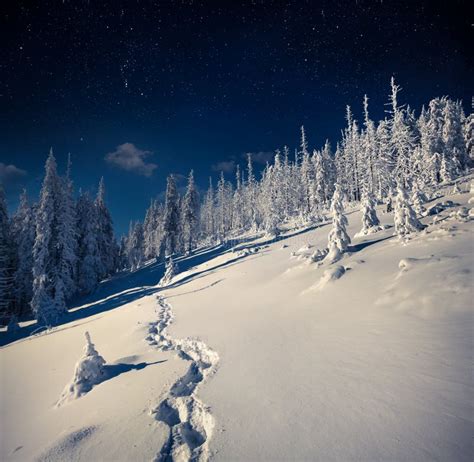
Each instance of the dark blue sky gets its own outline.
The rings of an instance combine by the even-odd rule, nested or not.
[[[77,188],[94,189],[101,175],[105,177],[110,208],[119,234],[127,229],[129,220],[141,218],[150,198],[163,191],[168,172],[185,175],[193,167],[199,184],[205,189],[208,176],[221,166],[229,168],[247,152],[267,153],[285,144],[296,147],[301,123],[306,126],[311,147],[319,147],[327,137],[335,144],[343,127],[346,103],[352,105],[358,117],[364,92],[369,95],[372,117],[381,119],[389,90],[389,79],[393,74],[404,90],[400,99],[418,110],[433,97],[445,95],[464,100],[466,110],[470,110],[473,83],[472,32],[467,1],[434,2],[400,1],[248,1],[132,1],[95,2],[65,1],[12,2],[2,21],[2,59],[0,65],[1,132],[0,177],[6,185],[10,206],[14,208],[19,189],[25,185],[36,198],[47,152],[52,145],[62,169],[69,151],[73,161],[73,177]]]

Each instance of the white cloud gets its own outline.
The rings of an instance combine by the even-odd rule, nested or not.
[[[118,146],[114,152],[109,153],[105,156],[105,160],[110,164],[124,170],[148,177],[152,176],[153,172],[157,167],[156,163],[146,162],[147,157],[153,154],[152,152],[139,149],[132,143],[125,143]]]
[[[5,185],[14,183],[27,175],[27,172],[24,170],[19,168],[12,164],[8,165],[0,162],[0,182]]]
[[[236,165],[234,160],[230,160],[226,161],[222,161],[212,165],[212,170],[217,172],[221,172],[222,171],[226,173],[229,173],[235,170]]]

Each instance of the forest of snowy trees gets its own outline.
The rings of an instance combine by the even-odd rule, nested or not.
[[[397,187],[409,195],[416,210],[429,193],[430,187],[453,180],[468,168],[474,157],[473,137],[474,129],[474,115],[465,116],[461,102],[444,97],[433,99],[417,118],[411,107],[400,105],[398,99],[400,88],[392,78],[386,119],[377,123],[370,119],[367,95],[363,101],[363,122],[359,125],[348,106],[346,115],[347,125],[333,152],[328,141],[320,150],[310,150],[305,131],[302,126],[300,146],[291,155],[288,146],[276,151],[273,162],[267,165],[257,179],[250,154],[248,156],[245,174],[236,166],[235,181],[228,181],[221,172],[215,188],[210,178],[209,187],[200,201],[191,171],[185,195],[181,198],[177,192],[176,180],[171,174],[168,179],[165,204],[153,200],[143,222],[131,223],[129,234],[121,242],[121,266],[136,268],[148,259],[192,250],[197,244],[224,243],[244,233],[260,231],[277,236],[282,225],[297,226],[320,222],[330,211],[331,201],[338,184],[345,201],[351,203],[364,202],[366,221],[362,234],[372,232],[378,225],[376,218],[371,216],[374,203],[387,202],[390,210],[397,195]]]
[[[200,196],[191,170],[184,195],[179,193],[174,175],[168,177],[164,204],[153,199],[142,222],[131,222],[129,233],[116,244],[110,215],[106,206],[104,183],[101,179],[96,199],[83,191],[75,198],[69,164],[65,177],[58,175],[55,159],[51,151],[46,164],[45,176],[38,204],[30,204],[25,192],[21,197],[19,208],[12,218],[8,217],[4,194],[0,192],[0,311],[2,320],[14,324],[16,319],[31,312],[40,323],[53,324],[66,310],[66,303],[73,295],[92,291],[99,281],[122,269],[140,267],[146,260],[191,252],[199,245],[229,242],[246,232],[262,232],[276,237],[283,226],[301,226],[321,222],[330,212],[334,225],[328,258],[335,259],[347,246],[349,239],[345,234],[342,203],[362,203],[364,220],[361,234],[368,234],[379,228],[373,205],[385,202],[390,210],[393,202],[400,212],[396,222],[401,235],[406,229],[419,227],[416,217],[434,185],[449,182],[466,171],[474,160],[474,115],[465,116],[461,102],[444,97],[434,99],[418,115],[408,106],[400,105],[398,99],[400,88],[392,78],[387,117],[379,122],[370,120],[367,95],[363,101],[363,121],[359,124],[348,106],[346,115],[347,125],[333,151],[328,140],[320,150],[310,149],[305,130],[301,126],[301,143],[291,156],[288,146],[276,151],[273,162],[256,175],[250,154],[244,173],[237,164],[234,181],[227,181],[222,172],[214,188],[211,178],[205,195]]]
[[[10,220],[8,216],[4,191],[0,187],[0,314],[3,322],[9,322],[9,327],[14,328],[18,319],[32,313],[39,323],[46,325],[54,324],[65,311],[67,302],[75,295],[90,292],[99,281],[113,274],[118,266],[118,248],[114,235],[111,217],[105,203],[105,187],[103,179],[99,183],[97,196],[94,200],[89,194],[80,191],[76,200],[71,179],[71,163],[69,159],[65,177],[58,174],[56,160],[51,150],[46,162],[44,178],[38,203],[30,203],[25,190],[21,195],[18,209]]]

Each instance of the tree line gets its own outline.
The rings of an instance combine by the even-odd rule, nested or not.
[[[277,237],[282,228],[300,226],[321,222],[329,213],[339,224],[333,235],[341,252],[348,245],[343,232],[342,201],[362,204],[367,223],[364,228],[372,230],[379,225],[372,215],[374,204],[387,202],[389,210],[394,199],[417,210],[422,200],[434,186],[454,179],[468,169],[474,160],[474,115],[465,116],[461,102],[445,97],[433,99],[417,116],[410,107],[398,104],[400,89],[392,77],[386,118],[377,122],[370,119],[367,95],[363,101],[362,123],[357,122],[349,106],[346,112],[347,124],[334,150],[328,141],[319,149],[310,149],[305,130],[301,127],[300,145],[291,153],[287,146],[276,150],[272,161],[260,172],[255,173],[252,156],[248,154],[245,170],[236,165],[234,180],[230,181],[221,173],[215,186],[211,177],[205,194],[200,194],[191,170],[184,194],[180,194],[174,175],[168,175],[165,200],[152,199],[143,221],[131,222],[128,234],[116,242],[111,216],[105,203],[105,186],[102,178],[95,199],[81,190],[75,199],[70,160],[64,176],[59,175],[54,155],[50,151],[38,203],[30,203],[24,191],[18,209],[12,217],[8,215],[3,191],[0,187],[0,318],[13,321],[31,312],[39,322],[46,325],[55,323],[66,310],[66,304],[74,295],[88,293],[102,280],[123,269],[136,269],[149,259],[161,259],[191,252],[199,246],[228,242],[246,233],[264,232]]]
[[[190,251],[199,245],[226,242],[244,233],[261,231],[277,236],[283,226],[298,226],[321,222],[330,211],[331,200],[338,184],[341,196],[349,203],[357,203],[368,195],[367,201],[387,202],[390,208],[398,187],[409,193],[413,201],[417,201],[438,184],[451,181],[467,170],[474,158],[474,115],[465,116],[461,102],[445,97],[435,98],[416,116],[411,107],[398,104],[400,89],[392,77],[386,117],[377,122],[370,119],[367,95],[363,99],[362,124],[355,119],[350,106],[346,112],[347,124],[334,151],[328,141],[319,149],[310,149],[304,127],[301,127],[300,146],[291,153],[287,146],[276,150],[272,163],[268,163],[259,175],[255,174],[251,156],[249,153],[245,172],[236,165],[234,181],[229,181],[221,171],[216,187],[209,178],[209,187],[200,200],[192,172],[189,176],[186,191],[183,197],[178,194],[175,176],[168,177],[165,203],[152,200],[143,222],[131,222],[128,236],[123,237],[120,245],[121,266],[136,268],[149,259]]]
[[[26,191],[21,194],[19,208],[10,220],[8,216],[4,190],[0,187],[0,317],[10,322],[13,329],[18,318],[33,314],[40,324],[52,325],[67,311],[66,304],[74,295],[88,293],[102,280],[113,274],[117,269],[119,255],[110,214],[105,202],[105,185],[102,177],[99,184],[97,196],[93,198],[86,192],[80,191],[76,201],[71,176],[71,163],[69,157],[66,175],[58,175],[56,160],[51,149],[46,162],[44,177],[38,203],[30,203]]]

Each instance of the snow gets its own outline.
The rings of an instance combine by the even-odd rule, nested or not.
[[[109,281],[73,313],[75,319],[54,329],[10,343],[1,348],[2,396],[1,460],[164,460],[169,453],[176,460],[303,460],[471,461],[473,457],[474,384],[472,377],[473,225],[469,192],[449,195],[452,205],[420,220],[428,228],[412,235],[405,246],[392,237],[393,228],[355,239],[337,264],[303,263],[290,255],[304,253],[307,261],[315,249],[325,249],[331,224],[282,233],[276,242],[249,241],[228,250],[221,248],[203,249],[177,262],[182,270],[166,288],[157,287],[164,268],[152,262],[139,271]],[[56,409],[55,405],[81,354],[85,331],[89,331],[98,351],[115,369],[85,394]],[[360,231],[361,215],[356,211],[347,213],[349,235]],[[381,224],[393,226],[393,216],[376,207]],[[447,197],[439,197],[425,207],[447,202]],[[1,333],[2,344],[12,334]]]

